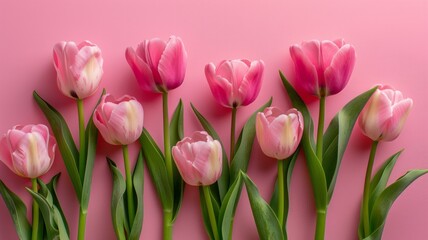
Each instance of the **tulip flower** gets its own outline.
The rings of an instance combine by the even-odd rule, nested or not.
[[[413,104],[412,98],[404,98],[401,92],[390,87],[381,85],[374,93],[360,115],[359,120],[359,124],[364,134],[375,141],[391,141],[398,137],[402,129]]]
[[[338,93],[345,87],[348,82],[355,63],[355,51],[353,45],[347,44],[342,40],[330,41],[326,40],[322,41],[315,40],[303,43],[299,45],[294,45],[290,47],[290,53],[295,65],[296,80],[295,83],[296,87],[308,93],[319,97],[333,95]]]
[[[95,111],[93,120],[95,125],[99,130],[105,141],[113,145],[127,145],[137,140],[141,134],[143,129],[143,117],[144,115],[143,108],[139,102],[133,97],[126,95],[118,99],[116,99],[108,93],[102,99]]]
[[[126,58],[133,71],[138,82],[141,88],[146,91],[158,93],[162,93],[176,88],[180,86],[184,79],[187,63],[187,53],[181,39],[175,36],[171,36],[167,42],[157,38],[146,40],[139,44],[136,50],[130,47],[126,48]]]
[[[64,95],[74,99],[84,99],[94,94],[97,89],[103,74],[103,60],[100,48],[96,45],[88,41],[84,41],[78,45],[73,42],[66,42],[62,41],[55,45],[53,51],[53,56],[54,64],[57,74],[57,81],[58,87]]]

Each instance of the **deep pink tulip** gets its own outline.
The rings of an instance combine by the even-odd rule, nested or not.
[[[135,75],[136,78],[141,88],[146,91],[158,93],[166,92],[180,86],[184,80],[187,63],[187,53],[181,39],[175,36],[171,36],[166,42],[156,38],[150,40],[146,40],[139,44],[136,50],[130,47],[126,48],[126,58]]]
[[[307,42],[303,42],[299,45],[294,45],[290,47],[290,53],[295,65],[296,82],[295,80],[296,88],[301,89],[308,93],[319,97],[337,94],[339,92],[347,85],[355,63],[355,51],[353,46],[345,43],[343,39],[333,41],[321,41],[315,40]]]
[[[223,106],[232,108],[233,107],[245,106],[253,102],[258,95],[261,87],[264,64],[262,60],[255,61],[251,61],[244,59],[242,60],[225,60],[219,63],[217,67],[212,63],[207,64],[205,68],[205,74],[211,90],[216,100]]]
[[[215,140],[204,131],[198,131],[193,133],[191,137],[186,137],[179,142],[173,147],[172,152],[177,167],[184,181],[188,184],[194,186],[198,186],[202,185],[205,186],[210,185],[217,181],[221,174],[222,170],[222,149],[219,141]]]
[[[293,108],[284,113],[276,107],[268,107],[263,112],[259,112],[256,117],[256,135],[260,146],[265,155],[280,160],[286,159],[296,151],[302,137],[304,125],[302,113]]]
[[[35,125],[30,125],[23,126],[19,125],[15,126],[4,135],[0,141],[0,160],[15,173],[20,176],[28,178],[36,178],[46,173],[51,167],[54,161],[56,144],[55,138],[50,134],[47,126],[41,124]]]
[[[392,88],[389,86],[382,86],[381,84],[373,94],[359,116],[359,125],[365,135],[375,141],[391,141],[398,137],[402,129],[413,104],[412,98],[404,98],[401,92]]]
[[[88,41],[84,41],[78,45],[73,42],[63,42],[65,41],[57,43],[54,47],[53,54],[54,65],[57,73],[57,83],[59,88],[64,95],[76,99],[83,99],[94,94],[97,89],[103,74],[103,60],[100,48],[96,45]]]
[[[101,103],[98,106],[95,111],[93,120],[95,125],[99,130],[105,141],[113,145],[127,145],[137,140],[141,134],[143,129],[143,121],[144,113],[142,105],[133,97],[126,95],[118,99],[116,99],[108,93],[102,99]]]

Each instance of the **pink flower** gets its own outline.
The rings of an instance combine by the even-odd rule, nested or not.
[[[380,85],[376,91],[373,94],[359,116],[359,125],[365,135],[375,141],[383,140],[386,141],[391,141],[398,137],[402,129],[413,104],[412,98],[404,98],[401,92],[388,86]]]
[[[185,182],[190,185],[197,186],[203,185],[204,186],[210,185],[217,181],[221,174],[222,170],[222,149],[219,141],[215,140],[204,131],[197,131],[193,133],[191,137],[186,137],[175,145],[171,151],[178,169]]]
[[[315,40],[307,42],[303,42],[299,45],[294,45],[290,47],[290,53],[295,65],[296,81],[295,80],[296,87],[312,95],[321,96],[325,96],[337,94],[339,92],[345,87],[348,82],[355,63],[355,51],[353,45],[347,44],[342,40],[330,41],[321,41]]]
[[[141,134],[143,129],[143,121],[144,113],[143,108],[139,102],[133,97],[126,95],[116,100],[112,95],[106,94],[102,99],[101,103],[98,106],[95,111],[93,120],[95,125],[99,130],[105,141],[113,145],[127,145],[137,140]]]
[[[23,126],[19,125],[15,126],[4,135],[0,141],[0,160],[13,172],[20,176],[28,178],[36,178],[46,173],[51,167],[53,163],[55,155],[56,142],[54,137],[50,135],[48,127],[39,123],[38,125],[27,125]]]
[[[76,99],[83,99],[94,94],[97,89],[103,74],[103,59],[101,55],[101,51],[98,46],[88,41],[85,41],[77,45],[73,42],[63,42],[65,41],[55,44],[53,54],[54,64],[57,74],[57,83],[59,88],[64,95]]]
[[[143,90],[153,92],[166,92],[180,86],[184,80],[187,63],[187,53],[181,39],[175,36],[171,36],[167,42],[161,40],[157,38],[146,40],[138,45],[136,51],[129,46],[126,50],[126,58],[133,71],[140,86]]]
[[[256,117],[256,135],[260,146],[265,155],[280,160],[285,159],[292,155],[296,150],[302,137],[304,123],[302,114],[294,108],[289,110],[285,114],[275,107],[268,107],[263,112],[259,112]]]
[[[206,65],[205,70],[205,74],[212,92],[216,100],[223,106],[232,108],[233,107],[245,106],[253,102],[258,95],[261,87],[264,64],[262,60],[249,62],[251,61],[244,59],[242,60],[225,60],[219,63],[217,67],[212,63]]]

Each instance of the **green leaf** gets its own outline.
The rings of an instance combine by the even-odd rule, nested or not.
[[[199,186],[200,203],[204,224],[205,229],[209,236],[211,240],[215,240],[211,223],[209,217],[209,215],[206,204],[206,200],[203,191],[203,186]],[[215,218],[218,219],[220,208],[218,203],[214,196],[212,194],[210,189],[210,193],[211,201],[212,202]]]
[[[240,173],[240,171],[246,172],[247,170],[249,161],[251,157],[251,153],[254,140],[256,132],[255,131],[255,124],[256,116],[258,112],[262,112],[265,108],[270,106],[272,102],[272,97],[267,102],[253,113],[247,121],[244,126],[239,136],[236,146],[236,150],[234,158],[231,162],[230,171],[230,181],[233,182]]]
[[[79,158],[79,154],[69,129],[66,122],[62,116],[57,110],[38,95],[36,91],[33,91],[33,96],[35,100],[44,114],[50,124],[50,125],[55,137],[65,165],[69,176],[73,185],[74,189],[79,200],[81,199],[82,188],[82,184],[80,176],[78,171],[77,164]]]
[[[184,136],[183,123],[183,106],[181,98],[173,114],[170,125],[170,134],[171,146],[175,146]],[[184,182],[180,174],[174,161],[172,161],[173,169],[173,185],[174,183],[173,190],[174,188],[173,217],[172,222],[174,222],[178,214],[182,202],[184,190]]]
[[[304,151],[307,164],[314,194],[315,202],[317,210],[326,210],[328,204],[327,195],[327,185],[325,173],[323,167],[315,153],[314,133],[314,129],[313,122],[311,116],[307,107],[301,98],[284,76],[280,70],[280,77],[294,107],[299,110],[302,114],[304,119],[304,130],[301,142]]]
[[[373,93],[376,89],[376,87],[363,93],[356,97],[344,106],[341,111],[339,111],[330,123],[323,137],[323,167],[327,183],[328,193],[328,201],[330,201],[333,193],[340,165],[350,137],[356,121],[360,113]]]
[[[145,160],[150,174],[162,204],[164,210],[172,210],[173,206],[173,197],[172,188],[168,179],[167,171],[163,155],[159,148],[149,133],[145,128],[142,134],[139,139],[142,149],[143,156]]]
[[[143,202],[144,182],[144,176],[143,161],[142,152],[140,151],[133,174],[134,199],[136,199],[137,206],[136,207],[136,212],[133,224],[131,228],[130,234],[128,240],[136,240],[140,239],[143,221],[144,206]]]
[[[16,231],[18,235],[20,240],[31,240],[31,226],[27,219],[27,210],[25,205],[19,197],[15,194],[0,180],[0,192],[3,199],[9,211],[15,226]]]
[[[284,239],[283,233],[277,217],[272,209],[269,205],[261,196],[256,186],[246,174],[241,172],[246,186],[248,196],[253,214],[254,219],[256,224],[260,240],[269,240],[273,239],[277,240]]]
[[[61,173],[58,173],[53,177],[47,185],[47,187],[52,197],[52,200],[55,207],[57,208],[63,223],[63,224],[68,236],[69,236],[69,227],[67,221],[67,220],[64,214],[57,196],[57,192],[56,188],[58,180],[61,175]]]
[[[117,239],[122,240],[126,240],[126,236],[129,231],[129,228],[125,212],[124,195],[126,187],[125,186],[125,182],[121,173],[114,162],[111,159],[107,158],[108,163],[112,174],[113,182],[113,187],[111,203],[111,212],[112,220]]]
[[[206,132],[214,139],[219,141],[222,147],[222,173],[218,181],[210,186],[211,192],[216,198],[219,202],[223,202],[223,200],[229,188],[229,163],[227,155],[225,149],[221,140],[219,136],[215,130],[205,117],[199,112],[193,104],[191,104],[192,109],[195,115]]]

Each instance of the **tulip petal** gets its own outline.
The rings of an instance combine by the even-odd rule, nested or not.
[[[212,93],[215,99],[222,105],[226,107],[232,107],[233,103],[229,97],[230,96],[232,95],[232,84],[227,80],[229,79],[217,76],[216,75],[216,69],[215,64],[211,63],[206,65],[205,70],[205,74]]]
[[[141,105],[134,103],[137,101],[125,101],[118,104],[116,108],[114,108],[108,121],[109,130],[115,137],[115,144],[122,145],[127,145],[137,140],[141,134],[142,130],[142,124],[139,123],[143,118],[143,111]]]
[[[318,81],[317,70],[314,64],[310,61],[311,56],[306,56],[301,47],[297,45],[290,46],[290,54],[292,58],[295,65],[296,80],[295,83],[296,87],[305,91],[310,94],[319,96],[320,92],[318,85]],[[312,56],[313,59],[316,56]]]
[[[7,138],[7,136],[3,136],[0,141],[0,159],[10,170],[14,171],[14,169],[12,160],[10,152],[9,144]]]
[[[187,53],[182,42],[180,38],[172,36],[169,40],[165,48],[159,61],[158,68],[159,74],[162,80],[164,85],[166,85],[166,90],[171,90],[176,88],[181,85],[184,79],[187,63]]]
[[[332,60],[335,55],[339,50],[339,48],[335,43],[331,41],[325,40],[326,41],[322,41],[320,50],[321,52],[322,60],[322,64],[320,64],[321,69],[325,69],[329,66],[330,66]]]
[[[154,80],[157,86],[162,86],[164,85],[162,79],[159,74],[158,70],[158,66],[166,46],[166,43],[160,39],[156,38],[155,38],[146,42],[146,48],[145,50],[147,63],[150,67],[153,75],[154,76]]]
[[[340,49],[333,58],[330,67],[327,68],[324,73],[327,95],[333,95],[339,92],[347,85],[355,64],[355,50],[351,45],[347,44]]]
[[[399,135],[402,129],[407,118],[411,108],[414,102],[410,99],[406,99],[393,106],[392,112],[392,116],[389,120],[386,127],[385,128],[387,129],[382,136],[382,140],[387,141],[391,141],[397,138]]]
[[[259,93],[261,88],[263,71],[264,69],[264,65],[263,61],[252,61],[249,69],[243,80],[239,89],[240,94],[243,96],[242,105],[246,106],[247,105],[251,103],[255,100]]]
[[[137,54],[134,49],[130,48],[126,48],[126,53],[125,53],[127,61],[133,71],[139,85],[143,90],[153,92],[153,91],[158,92],[159,92],[156,85],[154,81],[154,77],[151,69],[149,65],[139,56]]]
[[[377,89],[368,102],[362,112],[359,119],[359,124],[362,129],[363,133],[374,141],[379,140],[389,120],[392,116],[392,110],[389,98],[378,89]]]

